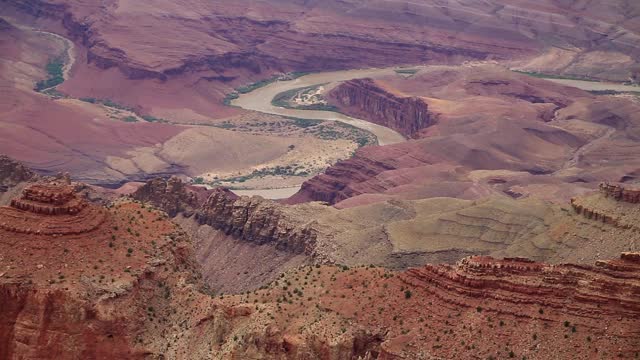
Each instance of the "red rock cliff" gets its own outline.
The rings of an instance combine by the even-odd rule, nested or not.
[[[408,137],[416,137],[419,131],[434,124],[436,120],[434,115],[429,112],[428,105],[418,97],[406,97],[398,96],[388,92],[376,85],[375,81],[371,79],[354,79],[343,83],[331,91],[328,97],[330,102],[347,114],[354,117],[363,119],[391,128]]]

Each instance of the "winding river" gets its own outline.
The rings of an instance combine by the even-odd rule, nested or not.
[[[242,95],[231,104],[246,109],[271,114],[309,119],[329,121],[339,121],[367,131],[375,135],[380,145],[386,145],[407,141],[402,135],[392,129],[363,120],[350,117],[339,113],[328,111],[287,109],[272,105],[272,99],[277,95],[288,90],[325,84],[332,84],[337,82],[360,78],[393,75],[396,68],[387,68],[383,69],[369,69],[338,71],[312,74],[288,81],[277,81],[266,86]],[[288,198],[300,190],[300,186],[272,189],[240,190],[232,190],[236,194],[249,196],[258,195],[265,198],[276,199]]]
[[[346,123],[374,134],[377,138],[379,145],[388,145],[407,141],[402,135],[392,129],[363,120],[350,117],[339,113],[328,111],[288,109],[272,105],[273,98],[280,93],[294,89],[328,84],[330,86],[338,82],[361,78],[394,75],[398,67],[390,67],[336,71],[310,74],[290,81],[277,81],[248,93],[242,94],[236,99],[232,101],[233,105],[249,110],[278,115],[309,119],[329,121],[338,121]],[[589,91],[600,91],[609,90],[621,92],[638,92],[640,87],[633,86],[616,83],[558,79],[546,79],[553,82]],[[52,37],[64,43],[67,57],[64,69],[64,80],[68,79],[75,60],[75,47],[72,41],[58,34],[18,25],[20,28]],[[275,199],[287,198],[299,191],[300,186],[286,188],[245,190],[234,190],[235,194],[248,196],[259,195],[266,198]],[[411,69],[421,70],[428,66],[415,66]],[[438,67],[434,65],[429,68]]]
[[[277,107],[272,104],[272,99],[283,92],[299,88],[330,84],[360,78],[385,76],[394,74],[398,67],[389,68],[348,70],[310,74],[290,81],[277,81],[248,93],[242,94],[231,103],[234,105],[249,110],[278,115],[310,119],[330,121],[340,121],[373,133],[378,139],[379,145],[387,145],[407,141],[402,135],[391,129],[362,120],[350,117],[336,112],[311,110],[300,110]],[[615,83],[547,78],[546,80],[588,91],[597,91],[608,90],[623,92],[635,92],[640,91],[640,87]],[[274,189],[240,190],[234,190],[235,194],[248,196],[259,195],[266,198],[277,199],[287,198],[299,191],[300,186],[286,188]],[[410,68],[421,70],[427,66],[416,66]]]
[[[333,83],[359,78],[374,77],[394,74],[394,67],[384,69],[369,69],[338,71],[312,74],[288,81],[277,81],[266,86],[242,95],[231,104],[249,110],[278,115],[318,120],[333,121],[340,121],[370,132],[376,136],[380,145],[387,145],[407,141],[402,135],[392,129],[359,119],[353,118],[336,112],[311,110],[300,110],[283,108],[272,105],[271,101],[277,95],[283,92],[294,89]]]

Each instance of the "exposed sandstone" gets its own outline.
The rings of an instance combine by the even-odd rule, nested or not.
[[[618,260],[598,262],[598,267],[570,265],[547,265],[518,258],[507,258],[499,260],[481,256],[466,258],[454,266],[438,265],[428,265],[423,268],[409,270],[401,278],[406,282],[416,286],[434,287],[438,289],[437,294],[445,301],[464,306],[464,299],[481,298],[521,305],[532,304],[560,310],[568,314],[583,316],[622,316],[640,321],[640,303],[638,296],[640,292],[640,264],[635,258],[638,254],[625,254]],[[502,312],[510,311],[503,308]]]
[[[272,201],[257,196],[251,197],[238,197],[229,191],[218,187],[197,212],[196,219],[199,223],[209,225],[237,238],[257,244],[274,243],[277,248],[286,249],[293,252],[311,254],[314,248],[318,233],[306,218],[287,211],[285,207]]]
[[[640,189],[628,189],[621,185],[617,185],[606,183],[601,183],[599,187],[601,192],[607,197],[611,197],[618,201],[622,201],[636,204],[640,202]]]
[[[105,214],[99,207],[91,205],[76,195],[73,186],[54,184],[37,184],[31,185],[24,189],[21,197],[12,200],[10,207],[0,207],[0,228],[10,232],[40,235],[47,235],[58,236],[82,234],[96,229],[105,221]]]
[[[274,349],[280,347],[294,358],[303,358],[300,350],[304,349],[310,358],[338,359],[359,357],[366,359],[464,359],[487,358],[501,353],[504,358],[523,357],[532,359],[589,357],[597,352],[598,356],[634,356],[640,335],[637,325],[640,320],[640,264],[633,257],[638,254],[626,254],[616,260],[600,261],[597,266],[549,265],[520,258],[495,259],[483,256],[468,257],[453,265],[430,265],[401,272],[389,272],[383,269],[363,267],[349,269],[332,267],[302,268],[291,271],[265,289],[245,297],[233,296],[222,302],[240,307],[258,298],[274,311],[267,338],[271,346],[265,346],[265,333],[258,342],[255,333],[245,333],[241,327],[229,327],[230,333],[250,340],[222,350],[227,354],[249,357],[266,351],[276,358],[280,352]],[[282,283],[298,289],[305,287],[303,299],[288,294]],[[302,283],[323,284],[320,289]],[[252,313],[248,319],[257,319],[260,315]]]
[[[353,117],[365,119],[377,124],[391,128],[408,137],[416,137],[419,131],[432,125],[436,122],[436,116],[430,112],[427,104],[420,98],[413,96],[399,96],[386,91],[377,85],[373,79],[354,79],[343,83],[332,90],[328,96],[331,103],[337,106],[342,111]]]
[[[149,181],[139,188],[131,195],[137,200],[150,203],[166,212],[169,216],[173,217],[182,212],[186,216],[191,216],[197,208],[201,205],[202,197],[206,198],[206,193],[202,187],[198,194],[195,188],[189,187],[177,177],[172,177],[167,180],[161,178],[157,178]],[[202,196],[197,196],[200,192],[205,194]]]

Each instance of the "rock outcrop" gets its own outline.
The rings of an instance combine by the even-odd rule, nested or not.
[[[238,197],[227,189],[217,188],[197,212],[195,219],[201,224],[205,224],[237,238],[257,244],[273,243],[279,249],[285,249],[292,252],[311,254],[314,249],[318,234],[312,223],[302,214],[297,214],[293,211],[289,211],[285,206],[257,196],[251,197]]]
[[[230,333],[251,341],[241,341],[221,351],[240,357],[254,357],[266,351],[276,358],[281,354],[276,348],[285,349],[293,359],[304,358],[303,351],[312,358],[340,359],[345,358],[384,359],[472,359],[493,357],[538,359],[557,358],[621,357],[633,357],[637,349],[640,332],[637,325],[640,320],[640,264],[637,253],[624,254],[617,260],[601,261],[595,266],[549,265],[520,258],[497,259],[484,256],[467,257],[454,265],[430,265],[401,272],[393,272],[375,267],[340,268],[325,266],[317,268],[306,267],[289,271],[266,288],[249,295],[233,296],[222,302],[240,307],[252,305],[256,298],[273,311],[267,327],[272,330],[259,336],[254,332],[244,333],[245,326],[231,326]],[[259,318],[259,314],[251,313],[245,321]]]
[[[624,254],[617,260],[597,262],[598,267],[570,265],[547,265],[519,258],[507,258],[500,260],[482,256],[469,257],[452,266],[444,265],[429,265],[422,268],[408,270],[400,279],[413,286],[436,289],[436,294],[444,300],[459,305],[465,305],[465,299],[484,299],[484,303],[491,301],[514,304],[513,306],[533,305],[560,310],[568,315],[610,317],[621,316],[625,318],[640,321],[640,262],[635,254]],[[513,316],[522,312],[505,306],[499,309],[502,313],[512,311]]]
[[[199,188],[190,187],[177,177],[172,177],[167,180],[160,178],[153,179],[147,182],[132,194],[132,197],[140,201],[150,203],[166,212],[169,216],[174,217],[179,213],[183,213],[187,217],[191,216],[199,207],[207,195],[207,191],[203,188]]]
[[[640,203],[640,189],[628,189],[621,185],[617,185],[606,183],[601,183],[599,187],[601,193],[603,193],[606,197],[610,197],[618,201],[621,201],[636,204]]]
[[[573,198],[571,200],[571,205],[574,211],[588,219],[600,222],[624,229],[630,229],[634,231],[640,231],[637,219],[640,212],[640,190],[626,188],[621,185],[614,185],[605,182],[599,185],[599,193],[590,196]]]
[[[343,112],[353,117],[364,119],[383,126],[391,128],[408,137],[416,137],[419,131],[433,125],[437,120],[435,115],[429,112],[428,106],[420,97],[410,96],[400,96],[386,91],[375,83],[373,79],[366,78],[346,81],[335,88],[328,94],[329,102],[337,107]]]
[[[10,208],[0,208],[0,265],[0,359],[76,359],[85,358],[142,359],[162,353],[159,346],[155,350],[151,344],[162,342],[169,326],[162,324],[178,322],[166,320],[177,306],[171,303],[185,301],[181,294],[201,288],[189,238],[176,231],[175,225],[154,210],[146,209],[139,204],[120,201],[109,209],[87,204],[77,214],[70,210],[57,215],[33,206],[27,211]],[[44,210],[55,206],[63,209],[76,199],[68,187],[38,184],[28,188],[23,197],[43,205]]]
[[[90,204],[76,196],[74,188],[69,185],[61,185],[55,184],[35,184],[27,187],[20,198],[12,199],[10,207],[0,207],[0,229],[14,233],[55,236],[76,235],[92,231],[99,227],[105,220],[104,211],[98,207]]]
[[[149,181],[138,189],[132,196],[136,200],[149,203],[163,210],[173,217],[179,214],[185,217],[192,217],[201,225],[207,225],[237,239],[258,245],[273,244],[277,249],[302,254],[312,254],[318,234],[313,222],[308,220],[307,212],[297,212],[279,203],[256,196],[252,197],[239,197],[229,190],[220,187],[212,190],[188,185],[175,177],[165,180],[160,178]]]
[[[428,155],[416,152],[409,154],[410,149],[403,145],[393,146],[391,147],[367,147],[359,149],[352,158],[338,162],[322,173],[303,183],[299,192],[285,201],[290,204],[296,204],[311,201],[322,201],[333,205],[343,200],[367,193],[381,193],[392,187],[398,185],[392,181],[377,181],[376,177],[381,174],[399,169],[423,166],[429,163]]]
[[[16,185],[19,183],[33,179],[36,175],[33,171],[22,164],[6,156],[0,156],[0,192],[8,191],[7,189]]]

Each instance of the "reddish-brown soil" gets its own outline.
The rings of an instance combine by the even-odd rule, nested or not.
[[[640,349],[640,254],[626,252],[619,260],[599,261],[596,266],[547,265],[522,259],[498,260],[481,256],[467,258],[454,265],[430,265],[398,272],[371,266],[362,267],[319,266],[294,268],[259,290],[231,296],[204,292],[191,241],[158,210],[122,199],[105,209],[85,201],[64,179],[54,183],[31,183],[10,207],[0,208],[0,223],[7,223],[17,211],[32,219],[33,228],[16,232],[19,226],[0,228],[0,302],[9,305],[0,308],[0,358],[38,358],[74,359],[81,358],[215,358],[340,359],[361,357],[366,359],[499,358],[633,358]],[[95,229],[83,226],[95,220]],[[46,223],[53,232],[41,231]]]
[[[227,336],[234,338],[213,350],[223,358],[264,356],[278,358],[351,358],[359,356],[372,359],[444,359],[511,358],[542,359],[633,358],[640,350],[640,305],[637,298],[640,293],[640,259],[638,254],[626,254],[619,260],[599,262],[597,267],[564,265],[551,266],[520,259],[498,260],[486,257],[470,257],[453,266],[428,266],[398,273],[376,268],[305,267],[290,271],[263,290],[236,296],[222,297],[214,303],[233,308],[239,314],[231,317],[232,326]],[[188,331],[192,334],[211,331],[218,320],[203,315],[197,326]],[[252,327],[250,322],[266,319],[266,329]]]
[[[30,185],[13,206],[0,208],[0,265],[0,301],[3,305],[0,309],[0,359],[34,358],[68,359],[89,358],[143,358],[145,351],[136,350],[136,338],[144,329],[141,324],[146,307],[144,294],[130,295],[140,291],[143,282],[153,283],[159,294],[153,295],[154,290],[144,292],[162,299],[163,288],[156,284],[169,287],[178,280],[179,267],[190,269],[185,279],[198,274],[189,261],[190,248],[185,250],[173,224],[165,219],[166,214],[132,203],[119,203],[108,209],[89,204],[75,194],[70,186],[62,184]],[[15,217],[29,220],[28,225],[15,222]],[[21,206],[29,200],[33,206]]]
[[[427,104],[430,115],[436,121],[415,134],[420,139],[382,147],[366,147],[358,151],[353,158],[339,163],[304,184],[301,191],[288,201],[292,203],[311,200],[327,201],[341,207],[349,207],[393,198],[414,199],[443,196],[471,199],[497,194],[515,197],[536,196],[563,203],[576,193],[595,188],[602,181],[635,181],[634,171],[640,166],[633,155],[640,149],[637,136],[640,126],[637,103],[625,98],[596,96],[577,89],[514,73],[496,66],[469,66],[461,68],[423,70],[410,78],[398,75],[379,78],[372,83],[379,91],[371,92],[364,87],[359,87],[363,104],[370,104],[371,118],[382,117],[399,103],[378,95],[382,92],[394,97],[417,97]]]

